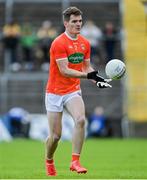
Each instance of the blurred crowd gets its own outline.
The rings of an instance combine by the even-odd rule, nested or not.
[[[47,137],[49,133],[48,126],[48,122],[47,118],[45,114],[32,114],[30,113],[25,109],[21,107],[12,107],[11,109],[0,117],[0,131],[1,135],[0,137],[0,141],[5,140],[10,140],[13,138],[29,138],[39,140],[45,140]],[[112,135],[112,129],[109,122],[108,118],[107,118],[103,107],[101,106],[96,106],[91,114],[87,115],[86,122],[85,131],[85,137],[88,138],[107,137],[111,137]],[[74,122],[72,118],[67,111],[64,111],[63,114],[62,122],[63,126],[62,132],[63,132],[61,140],[71,140],[72,138],[72,133],[74,126]]]
[[[51,44],[54,39],[61,31],[54,27],[52,22],[47,20],[42,22],[41,26],[37,29],[33,27],[32,23],[24,22],[23,25],[20,25],[16,22],[12,20],[3,26],[1,38],[2,48],[4,53],[4,57],[9,57],[9,63],[10,65],[9,70],[13,71],[17,71],[24,70],[31,71],[39,68],[40,70],[44,71],[48,71],[49,63],[50,62],[49,57],[49,49]],[[83,35],[90,41],[91,45],[91,59],[94,66],[98,67],[98,65],[103,64],[110,60],[114,58],[115,54],[116,43],[120,38],[120,33],[118,29],[114,26],[112,22],[106,22],[104,28],[100,28],[91,20],[87,20],[84,24],[81,33]]]
[[[10,60],[10,70],[14,71],[18,71],[22,69],[27,70],[32,70],[36,67],[34,66],[37,65],[44,71],[48,71],[49,63],[49,48],[53,39],[57,36],[57,32],[56,27],[55,29],[50,21],[44,21],[41,26],[36,31],[34,28],[31,23],[27,22],[25,23],[21,26],[17,23],[13,21],[10,21],[10,22],[5,25],[4,25],[1,39],[5,53],[9,54]]]

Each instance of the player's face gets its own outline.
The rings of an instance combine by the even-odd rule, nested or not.
[[[70,18],[71,19],[67,22],[66,20],[64,24],[67,32],[72,35],[76,35],[79,34],[82,26],[82,17],[80,14],[79,16],[71,15]]]

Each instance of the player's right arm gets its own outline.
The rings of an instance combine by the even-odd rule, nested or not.
[[[97,71],[93,71],[88,73],[87,72],[83,72],[72,69],[68,67],[68,59],[66,58],[64,59],[60,59],[56,60],[58,67],[62,75],[63,75],[67,77],[82,78],[95,80],[98,87],[100,88],[104,88],[111,87],[103,77],[99,76]],[[92,70],[91,68],[90,70]]]
[[[58,59],[56,60],[57,64],[58,67],[60,72],[61,72],[61,74],[67,77],[69,77],[72,78],[70,77],[77,78],[87,78],[87,73],[85,72],[83,72],[69,68],[68,65],[68,59],[66,58],[62,58],[64,59]]]

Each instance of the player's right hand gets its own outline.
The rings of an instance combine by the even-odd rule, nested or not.
[[[97,87],[102,88],[111,88],[113,86],[106,82],[98,82],[96,83]]]

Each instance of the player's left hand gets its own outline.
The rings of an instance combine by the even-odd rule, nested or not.
[[[99,75],[98,71],[91,71],[93,72],[89,72],[87,75],[87,79],[91,79],[96,81],[96,82],[100,81],[101,82],[105,82],[104,78]]]
[[[97,71],[93,71],[87,74],[87,76],[88,79],[91,79],[96,81],[96,85],[100,88],[107,88],[110,87],[108,88],[113,87],[108,83],[113,80],[111,79],[105,79],[97,73],[99,72]]]

